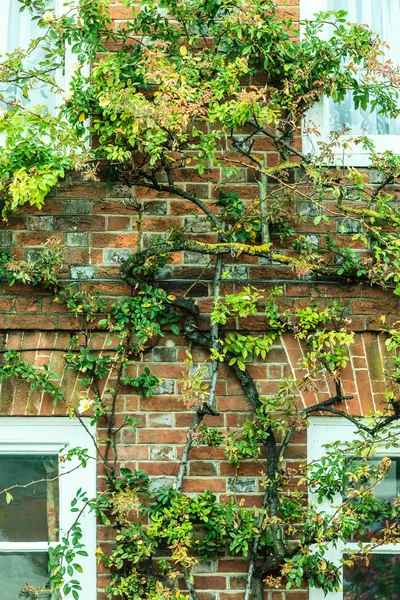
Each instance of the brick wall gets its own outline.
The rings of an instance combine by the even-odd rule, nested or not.
[[[34,261],[46,241],[51,237],[64,242],[65,267],[61,276],[67,281],[83,281],[92,289],[97,289],[110,297],[128,293],[130,288],[120,281],[120,262],[135,250],[137,242],[137,215],[129,205],[130,189],[121,184],[89,183],[68,179],[47,201],[42,211],[26,210],[0,226],[0,248],[10,248],[15,255],[28,261]],[[379,331],[381,327],[380,315],[385,314],[389,321],[397,319],[398,302],[391,292],[375,287],[357,285],[333,281],[310,281],[307,277],[300,279],[290,267],[265,263],[262,258],[240,256],[240,265],[231,257],[224,258],[230,277],[223,284],[222,292],[236,292],[249,283],[261,289],[268,289],[279,284],[284,287],[283,307],[293,308],[309,305],[311,297],[321,305],[330,305],[332,298],[342,299],[356,331]],[[0,282],[1,288],[0,304],[1,316],[0,327],[11,329],[70,330],[77,325],[61,305],[53,303],[49,293],[42,289],[35,289],[35,295],[28,286],[17,284],[10,288]],[[144,247],[151,236],[162,236],[171,227],[183,228],[191,238],[207,242],[217,241],[206,222],[187,201],[150,190],[135,188],[136,197],[145,201],[145,213],[142,223]],[[189,252],[174,254],[173,262],[165,267],[160,275],[160,283],[176,294],[183,293],[203,271],[202,282],[195,285],[190,294],[198,299],[201,310],[205,312],[210,308],[211,286],[214,271],[212,266],[204,271],[208,258]],[[298,214],[307,219],[296,224],[297,232],[311,240],[317,247],[324,247],[326,231],[331,231],[339,245],[357,246],[352,239],[355,222],[341,218],[313,227],[313,204],[299,200],[296,208]],[[213,202],[214,184],[182,181],[181,185],[189,191],[195,186],[204,200]],[[230,184],[245,199],[247,189],[257,188],[256,183]],[[246,322],[246,328],[260,328],[260,319],[255,318],[252,323]],[[289,246],[292,240],[287,241],[281,252],[291,253]],[[193,169],[186,169],[184,175],[191,179],[191,171],[198,176]],[[399,193],[396,185],[390,192]]]
[[[65,244],[65,268],[62,274],[66,281],[81,281],[111,297],[129,293],[129,287],[119,279],[119,263],[135,249],[137,242],[137,215],[130,206],[131,191],[120,183],[87,183],[74,174],[68,177],[47,201],[43,211],[25,210],[0,227],[0,247],[9,248],[20,257],[32,262],[48,237],[55,237]],[[390,293],[379,288],[326,281],[317,282],[298,278],[289,267],[268,264],[254,257],[240,258],[240,265],[232,258],[227,261],[231,278],[223,283],[222,292],[238,292],[247,282],[266,290],[278,284],[284,287],[283,307],[296,308],[309,305],[312,297],[320,305],[330,305],[334,298],[341,299],[358,335],[351,349],[351,360],[344,373],[344,392],[354,397],[342,409],[357,415],[365,414],[369,407],[378,408],[385,388],[385,372],[389,366],[384,344],[379,334],[381,314],[385,314],[389,322],[398,318],[398,302]],[[179,396],[179,384],[187,343],[183,338],[164,339],[141,362],[130,365],[131,375],[138,374],[146,363],[152,363],[152,371],[163,380],[152,399],[144,398],[125,390],[117,404],[117,420],[128,414],[139,420],[138,433],[124,431],[120,440],[119,463],[130,468],[142,468],[154,478],[154,486],[165,485],[176,475],[180,456],[192,415],[184,407]],[[48,348],[66,348],[72,331],[77,328],[77,321],[43,289],[17,284],[10,288],[0,281],[0,342],[3,349],[37,349],[23,352],[23,358],[39,365],[46,364],[58,374],[67,398],[79,394],[79,383],[72,371],[64,370],[63,353]],[[184,488],[187,493],[211,489],[222,498],[235,494],[250,506],[260,503],[260,465],[246,461],[237,474],[219,449],[194,447]],[[194,238],[204,241],[215,241],[215,236],[193,207],[181,199],[138,188],[134,192],[146,205],[142,226],[144,246],[152,235],[163,235],[169,227],[182,227]],[[242,600],[246,562],[239,559],[221,559],[197,567],[196,583],[201,600]],[[291,338],[283,337],[273,348],[266,362],[255,362],[249,367],[264,395],[274,394],[281,377],[300,374],[297,364],[303,349]],[[227,430],[240,426],[252,412],[229,368],[222,365],[217,386],[217,417],[206,417],[207,424]],[[193,168],[182,169],[180,186],[210,203],[220,182],[239,193],[244,200],[257,198],[258,187],[251,174],[244,170],[227,180],[215,168],[201,178]],[[29,394],[26,382],[4,382],[0,395],[0,415],[65,415],[65,405],[53,406],[51,398],[38,391]],[[188,253],[177,253],[161,275],[162,284],[176,294],[182,293],[195,281],[207,262],[206,258]],[[297,224],[297,231],[322,248],[326,232],[335,234],[340,244],[349,245],[355,224],[344,219],[312,227],[313,206],[303,201],[296,206],[298,214],[310,219]],[[209,268],[191,291],[203,312],[210,309],[213,269]],[[296,434],[286,460],[294,468],[306,455],[306,430]],[[266,592],[265,600],[307,600],[307,589],[286,592]],[[318,393],[303,393],[304,407],[330,395],[329,382],[322,382]],[[270,165],[276,164],[277,156],[264,140],[255,139],[255,147]],[[111,11],[117,27],[130,15],[128,9],[113,1]],[[299,11],[297,0],[281,1],[283,13],[297,20]],[[246,329],[260,330],[263,320],[261,315],[246,322]],[[101,526],[98,531],[99,544],[109,544],[109,531]],[[99,600],[108,578],[102,571],[99,575]],[[194,360],[199,361],[207,358],[200,349],[194,349]],[[102,348],[106,339],[100,336],[96,342]],[[288,484],[298,487],[295,476]]]
[[[185,409],[179,396],[179,386],[187,344],[184,339],[174,336],[163,340],[145,359],[143,363],[132,363],[128,368],[129,375],[137,375],[146,364],[163,379],[152,398],[145,398],[132,393],[132,388],[122,389],[117,402],[116,426],[120,425],[127,414],[139,421],[137,433],[125,430],[118,437],[118,467],[143,470],[151,476],[153,488],[172,484],[177,473],[183,445],[192,419],[191,413]],[[232,497],[243,501],[245,506],[260,505],[263,493],[261,485],[264,464],[245,460],[238,471],[227,461],[222,448],[194,446],[191,451],[188,472],[182,491],[190,493],[212,490],[221,499]],[[370,407],[379,408],[385,386],[385,373],[390,365],[381,336],[368,332],[358,334],[350,351],[351,359],[343,375],[344,394],[353,396],[352,400],[337,407],[355,415],[365,414]],[[81,390],[79,380],[72,370],[65,369],[62,349],[68,345],[70,333],[66,331],[15,330],[2,333],[0,339],[3,347],[21,350],[24,358],[39,365],[47,364],[58,376],[65,398],[75,399]],[[197,567],[195,581],[200,600],[242,600],[247,565],[246,560],[221,558],[217,561],[209,561]],[[301,377],[297,364],[302,355],[302,347],[290,336],[282,336],[271,349],[267,362],[257,361],[249,366],[249,371],[257,380],[260,392],[267,395],[275,394],[282,378],[290,375]],[[205,416],[207,425],[229,432],[242,425],[245,419],[252,416],[251,407],[229,368],[221,365],[217,387],[217,416]],[[0,392],[0,414],[18,416],[45,416],[66,414],[66,406],[61,404],[54,406],[51,397],[39,390],[29,393],[29,385],[23,381],[3,383]],[[306,457],[307,431],[303,429],[295,433],[283,467],[295,473],[300,464]],[[322,381],[318,392],[304,392],[301,397],[304,407],[324,400],[335,393],[329,381]],[[287,592],[265,592],[265,600],[307,600],[307,591],[303,589]],[[105,549],[112,541],[112,531],[101,525],[98,529],[98,543]],[[106,598],[102,591],[110,578],[101,566],[98,580],[99,600]],[[207,358],[204,350],[194,349],[193,354],[194,361],[201,362]],[[299,474],[288,478],[288,488],[298,489]],[[106,348],[107,336],[97,338],[94,345],[97,349]],[[99,422],[98,434],[106,437],[105,423]],[[102,489],[103,472],[99,471],[98,488]]]

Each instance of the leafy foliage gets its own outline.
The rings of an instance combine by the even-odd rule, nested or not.
[[[21,261],[7,253],[0,257],[0,274],[10,286],[18,282],[44,286],[80,320],[65,356],[66,366],[79,374],[82,391],[66,402],[71,419],[91,410],[92,422],[103,424],[102,437],[97,440],[97,457],[105,474],[106,491],[91,499],[79,490],[71,510],[78,515],[70,530],[50,552],[50,585],[53,592],[79,598],[79,557],[84,555],[80,523],[83,507],[89,506],[116,535],[110,555],[99,550],[98,558],[112,573],[107,597],[124,599],[183,600],[179,579],[184,579],[191,600],[198,600],[192,571],[199,561],[231,554],[250,560],[244,600],[260,596],[263,582],[271,588],[302,586],[305,581],[327,593],[339,588],[341,566],[326,559],[328,546],[347,542],[350,536],[369,534],[368,544],[361,543],[358,553],[366,560],[375,548],[398,541],[398,498],[390,505],[375,498],[374,490],[388,474],[390,457],[373,462],[378,449],[399,447],[392,426],[400,418],[399,323],[388,325],[387,349],[394,355],[394,366],[382,409],[363,422],[333,407],[344,399],[341,380],[355,334],[341,304],[288,307],[278,300],[284,289],[268,285],[267,293],[249,285],[235,293],[221,294],[220,279],[235,279],[234,265],[222,263],[225,255],[239,263],[242,256],[291,267],[298,277],[339,277],[400,289],[399,211],[389,187],[400,175],[400,158],[389,152],[378,154],[367,135],[351,142],[366,151],[383,184],[368,184],[362,172],[337,163],[337,154],[349,150],[342,132],[332,132],[328,141],[319,141],[317,154],[306,156],[295,146],[298,123],[323,94],[340,103],[349,91],[355,106],[398,117],[399,73],[395,66],[382,62],[381,41],[368,27],[347,23],[345,11],[320,13],[305,26],[300,40],[295,24],[279,17],[274,1],[167,0],[143,3],[138,11],[131,0],[132,18],[115,30],[111,27],[107,0],[79,0],[59,17],[48,11],[44,0],[19,0],[44,31],[40,39],[7,55],[0,65],[1,99],[8,108],[0,112],[0,130],[6,137],[0,152],[0,185],[5,217],[28,203],[38,209],[67,170],[77,168],[90,180],[97,180],[108,166],[130,188],[139,185],[183,198],[198,209],[217,238],[216,244],[189,239],[183,230],[171,231],[167,242],[159,239],[143,248],[140,234],[137,252],[122,264],[121,272],[133,292],[113,302],[80,284],[67,285],[61,280],[62,246],[49,241],[36,262]],[[139,361],[167,334],[181,335],[208,350],[210,360],[198,365],[189,350],[182,382],[182,401],[194,415],[182,456],[176,489],[155,489],[146,473],[117,468],[119,432],[126,427],[135,433],[138,423],[130,414],[117,423],[116,406],[125,385],[150,398],[160,380],[146,367],[128,374],[133,361]],[[260,466],[264,496],[261,507],[246,508],[235,495],[238,478],[233,476],[233,499],[221,502],[210,490],[191,496],[183,493],[181,485],[193,443],[222,448],[236,471],[246,459]],[[210,330],[205,332],[198,305],[187,294],[178,298],[157,285],[156,273],[168,263],[173,252],[192,251],[216,260]],[[307,425],[307,415],[324,410],[352,420],[358,432],[354,442],[330,445],[322,459],[292,471],[285,463],[285,454],[294,433]],[[223,432],[202,422],[205,415],[214,416],[219,362],[231,368],[255,412],[238,431]],[[305,350],[298,365],[301,377],[282,379],[276,394],[263,397],[250,373],[257,360],[265,361],[279,335],[288,334]],[[56,403],[64,399],[51,371],[24,362],[16,351],[6,353],[0,381],[21,378],[51,394]],[[218,188],[214,206],[178,185],[180,173],[188,167],[201,176],[220,168],[227,186]],[[28,103],[31,90],[40,80],[62,99],[54,114]],[[299,408],[299,393],[316,389],[325,378],[337,392],[315,407]],[[60,89],[55,72],[65,67],[65,44],[69,45],[77,58],[69,89]],[[258,183],[258,199],[245,201],[227,185],[245,176]],[[338,503],[334,517],[307,499],[307,486],[321,500]],[[296,233],[296,226],[304,221],[320,235],[318,244]],[[279,163],[272,167],[256,147],[261,143],[275,148]],[[45,49],[45,57],[37,66],[25,67],[36,43]],[[94,347],[95,329],[107,334],[110,343],[98,353]],[[344,246],[325,231],[336,223],[350,243]],[[83,448],[72,451],[84,466],[89,458]],[[385,520],[379,534],[371,533],[371,524]],[[245,328],[253,319],[259,323],[259,333]],[[320,34],[328,23],[332,32],[328,40]],[[18,90],[17,99],[9,99],[10,84]],[[355,558],[350,552],[342,561],[349,566]],[[98,143],[91,148],[87,142],[93,135]],[[6,502],[12,502],[12,492],[5,490]],[[138,203],[139,223],[145,208]],[[94,64],[89,77],[84,66]]]

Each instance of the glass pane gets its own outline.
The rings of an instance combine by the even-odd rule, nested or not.
[[[367,541],[373,537],[379,537],[379,533],[385,526],[386,520],[390,524],[394,521],[398,521],[398,511],[393,510],[393,501],[400,492],[400,457],[390,457],[391,465],[384,479],[378,484],[373,487],[373,495],[380,504],[377,515],[380,514],[383,518],[374,522],[373,515],[369,522],[365,521],[365,532],[361,534],[357,532],[352,536],[352,541]],[[371,473],[371,478],[360,482],[365,490],[374,484],[374,473]],[[377,457],[369,461],[372,470],[376,470],[382,459]],[[350,459],[349,470],[351,471],[352,460],[354,460],[354,471],[357,467],[357,459]],[[352,484],[352,487],[358,488],[357,484]],[[357,504],[355,500],[354,507],[356,508]]]
[[[0,454],[0,490],[17,485],[27,487],[19,487],[10,490],[13,500],[7,505],[4,493],[0,497],[0,541],[19,542],[58,541],[59,515],[58,460],[58,455],[20,455]]]
[[[354,565],[350,567],[345,566],[343,569],[343,596],[344,600],[400,600],[400,556],[389,554],[372,554],[369,558],[369,563],[367,566],[364,560],[356,561]]]
[[[48,571],[47,567],[48,559],[48,553],[18,553],[10,553],[0,554],[0,600],[19,600],[22,598],[35,598],[34,594],[30,595],[21,593],[24,588],[38,588],[48,582]],[[37,597],[41,599],[50,599],[50,594],[43,592]]]
[[[28,10],[20,11],[21,5],[17,0],[1,0],[0,4],[2,9],[0,27],[0,46],[1,62],[4,60],[6,53],[10,53],[19,48],[27,50],[31,41],[44,36],[46,30],[40,27],[36,21],[32,20],[33,14]],[[36,80],[29,91],[30,101],[26,100],[19,89],[11,83],[0,82],[0,91],[8,102],[13,102],[16,98],[24,105],[46,105],[49,110],[53,110],[55,106],[55,96],[51,92],[51,86],[42,81]],[[45,42],[40,42],[30,53],[28,58],[24,59],[23,67],[28,70],[38,65],[45,56]],[[55,12],[55,0],[46,3],[48,8]],[[1,103],[2,108],[10,108],[7,104]]]
[[[379,33],[381,40],[388,44],[389,48],[383,48],[384,54],[382,61],[392,60],[395,65],[400,64],[400,39],[397,33],[400,26],[400,0],[327,0],[327,10],[347,10],[347,20],[369,27],[373,31]],[[352,95],[349,91],[340,106],[329,100],[329,111],[330,121],[329,125],[331,130],[341,130],[344,125],[351,127],[350,135],[360,135],[366,133],[370,135],[400,135],[400,119],[392,119],[379,115],[376,111],[368,112],[360,109],[354,110]]]

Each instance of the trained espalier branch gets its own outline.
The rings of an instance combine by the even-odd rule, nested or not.
[[[388,117],[398,117],[399,70],[389,63],[382,65],[381,40],[367,28],[347,22],[344,11],[321,13],[305,25],[301,40],[294,23],[280,19],[273,0],[216,1],[163,1],[156,5],[147,3],[116,31],[111,27],[107,0],[68,1],[65,15],[56,18],[43,0],[20,0],[22,7],[38,17],[44,35],[26,50],[18,49],[0,62],[0,98],[9,108],[0,112],[0,130],[6,133],[6,144],[0,148],[0,191],[4,200],[3,218],[27,203],[42,208],[49,191],[69,169],[80,169],[88,180],[102,178],[104,170],[130,187],[134,204],[138,186],[187,201],[207,224],[213,240],[206,243],[181,231],[172,231],[167,240],[154,240],[145,248],[139,247],[121,267],[121,277],[132,286],[132,295],[112,302],[78,284],[66,285],[60,278],[62,247],[51,241],[34,264],[3,254],[0,269],[10,285],[18,281],[47,287],[80,320],[80,327],[66,352],[66,365],[80,374],[83,392],[66,406],[72,419],[91,408],[94,421],[106,425],[105,451],[96,441],[97,459],[105,467],[107,490],[96,499],[78,498],[83,506],[89,505],[116,532],[117,542],[111,554],[98,557],[110,571],[109,599],[184,600],[179,584],[183,578],[191,600],[198,600],[193,569],[199,561],[232,555],[249,559],[244,599],[262,600],[264,586],[272,590],[300,586],[305,582],[326,592],[339,589],[340,566],[327,560],[324,548],[366,530],[381,518],[387,521],[382,537],[372,535],[363,548],[364,558],[378,545],[399,540],[397,507],[376,499],[373,490],[389,472],[390,460],[386,457],[375,467],[368,461],[385,441],[398,449],[399,443],[391,428],[400,418],[399,324],[390,326],[386,345],[394,360],[382,409],[366,424],[337,407],[345,398],[341,381],[355,334],[339,303],[284,312],[279,304],[280,286],[266,292],[248,285],[234,294],[221,293],[223,278],[234,279],[225,258],[238,264],[248,256],[259,257],[267,265],[286,265],[300,277],[372,283],[400,291],[400,215],[392,187],[400,173],[400,159],[389,152],[378,155],[365,135],[353,141],[370,152],[370,165],[379,172],[381,184],[368,184],[360,170],[332,167],[334,154],[343,146],[340,132],[332,133],[329,143],[321,142],[315,157],[297,149],[297,129],[308,110],[324,94],[339,102],[350,92],[356,107],[371,108]],[[158,382],[157,375],[141,367],[141,358],[161,337],[182,332],[190,345],[207,349],[212,372],[189,356],[182,382],[182,401],[193,414],[175,488],[153,490],[145,472],[117,471],[119,433],[123,426],[135,431],[138,425],[128,414],[122,425],[116,426],[115,409],[122,384],[149,398]],[[228,461],[238,468],[244,460],[258,461],[263,472],[264,495],[261,507],[245,508],[234,498],[225,503],[208,491],[192,496],[182,492],[190,451],[194,443],[223,448]],[[359,434],[351,444],[334,445],[326,450],[327,461],[304,465],[294,474],[285,468],[284,459],[293,435],[315,411],[351,419]],[[199,330],[200,309],[188,291],[177,298],[156,277],[174,253],[184,250],[203,255],[215,266],[209,331]],[[276,338],[284,333],[292,336],[306,347],[301,364],[305,377],[283,379],[277,395],[262,396],[248,366],[252,360],[266,360]],[[219,402],[215,389],[220,362],[230,366],[254,412],[238,432],[228,433],[203,424],[204,415],[215,416]],[[0,379],[23,378],[61,401],[62,393],[50,374],[24,361],[19,353],[6,353]],[[206,180],[211,169],[220,169],[227,184],[216,189],[214,199],[198,197],[180,184],[188,170]],[[64,556],[79,549],[79,534],[76,547],[60,544],[52,555],[50,585],[67,596],[71,590]],[[47,84],[61,99],[61,108],[53,115],[26,102],[37,81]],[[307,409],[299,408],[300,393],[317,387],[322,377],[332,381],[336,394]],[[231,179],[243,172],[250,173],[260,188],[256,199],[245,202],[228,186]],[[69,89],[60,89],[55,72],[63,64],[65,43],[71,46],[77,60]],[[307,486],[322,498],[344,497],[333,518],[307,502]],[[338,222],[339,228],[350,218],[353,250],[324,232],[323,225]],[[109,350],[98,354],[91,347],[94,327],[115,337]],[[25,70],[25,60],[38,44],[48,51],[40,64]],[[301,219],[324,240],[318,246],[296,232]],[[261,330],[250,335],[246,330],[246,318],[258,316]],[[276,151],[278,165],[269,167],[266,143]],[[299,215],[297,203],[305,201],[312,219]],[[287,484],[299,475],[302,483],[294,493]],[[320,34],[329,22],[333,33],[327,41]],[[229,332],[225,326],[232,321],[241,324]],[[114,387],[102,386],[111,373]],[[147,209],[137,203],[140,219]],[[354,457],[348,482],[349,456]],[[84,67],[94,64],[89,78]],[[95,135],[94,148],[87,143]]]
[[[381,514],[387,521],[384,533],[386,543],[398,540],[397,507],[373,498],[373,490],[388,472],[390,461],[386,458],[375,468],[367,463],[384,442],[398,448],[398,437],[390,428],[400,418],[399,365],[392,374],[392,383],[386,395],[387,409],[371,418],[369,425],[335,407],[338,402],[352,399],[342,394],[341,374],[349,359],[348,348],[354,336],[339,304],[320,310],[313,308],[282,313],[277,303],[281,289],[272,290],[266,297],[258,290],[248,288],[235,295],[215,296],[211,322],[223,327],[229,317],[236,315],[244,319],[259,312],[262,304],[265,315],[265,331],[245,337],[239,332],[220,331],[217,350],[214,336],[197,328],[200,311],[192,299],[169,296],[140,272],[134,271],[136,282],[132,297],[119,299],[109,308],[105,298],[65,284],[57,278],[60,246],[49,243],[40,262],[48,268],[35,283],[52,289],[58,301],[64,302],[73,313],[82,317],[83,345],[75,335],[66,351],[66,365],[80,373],[82,391],[66,404],[72,419],[91,409],[94,421],[107,424],[106,452],[96,442],[97,459],[105,468],[107,487],[98,498],[78,498],[82,508],[88,505],[99,514],[105,524],[115,528],[118,542],[111,555],[98,555],[113,575],[108,589],[109,597],[131,598],[184,599],[176,587],[182,574],[192,600],[198,598],[191,571],[199,560],[231,554],[250,558],[244,598],[262,599],[264,585],[270,588],[299,586],[304,580],[326,591],[337,589],[340,579],[340,568],[326,559],[323,549],[327,543],[346,539],[353,532],[362,531]],[[162,336],[164,327],[176,327],[176,309],[185,313],[181,331],[192,344],[210,350],[211,360],[229,364],[254,410],[254,417],[245,422],[240,436],[201,424],[204,414],[213,415],[215,399],[207,375],[190,360],[184,381],[187,386],[183,398],[188,410],[194,411],[195,424],[188,429],[189,443],[182,457],[176,488],[152,491],[144,472],[117,471],[118,432],[124,427],[135,430],[138,424],[127,415],[123,425],[116,427],[114,416],[120,382],[149,397],[159,380],[145,371],[130,378],[124,368],[138,361],[153,337]],[[228,461],[238,468],[244,460],[266,461],[264,478],[265,492],[261,507],[246,510],[238,501],[220,502],[209,492],[187,497],[181,490],[192,443],[223,447]],[[307,416],[316,412],[327,412],[350,419],[359,431],[360,440],[326,449],[329,462],[316,462],[294,473],[286,469],[284,459],[293,434],[306,423]],[[248,369],[249,352],[266,360],[274,338],[287,332],[306,344],[302,367],[307,372],[301,380],[285,379],[276,396],[262,397]],[[59,385],[47,383],[55,376],[24,361],[18,352],[8,352],[0,374],[0,380],[21,377],[52,394],[56,403],[63,399]],[[50,586],[59,587],[67,594],[71,586],[64,559],[82,551],[81,540],[73,530],[66,541],[51,552]],[[293,492],[285,487],[298,475],[322,496],[343,492],[343,500],[333,517],[319,511],[318,506],[305,503],[307,490],[302,486]],[[317,385],[321,377],[332,378],[337,394],[305,409],[298,408],[297,398],[301,391]],[[114,343],[98,355],[91,350],[93,320],[102,329],[115,334]],[[30,266],[9,256],[2,269],[10,284]],[[396,353],[400,343],[400,333],[396,328],[389,332],[388,349]],[[349,466],[347,457],[353,456],[352,473],[353,483],[346,493],[343,486]],[[383,542],[383,537],[371,537],[365,547],[365,556]],[[82,463],[90,459],[78,449],[69,451],[70,459],[77,453]],[[170,548],[173,568],[164,561],[166,542]],[[108,379],[111,371],[115,383],[112,389],[101,384]],[[132,511],[143,515],[139,523],[130,521]],[[148,321],[149,305],[153,306],[153,322]],[[204,537],[198,537],[200,527]]]

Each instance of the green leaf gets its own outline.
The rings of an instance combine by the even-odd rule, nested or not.
[[[320,223],[322,219],[322,215],[317,215],[314,219],[313,223],[314,223],[315,227],[316,226]]]

